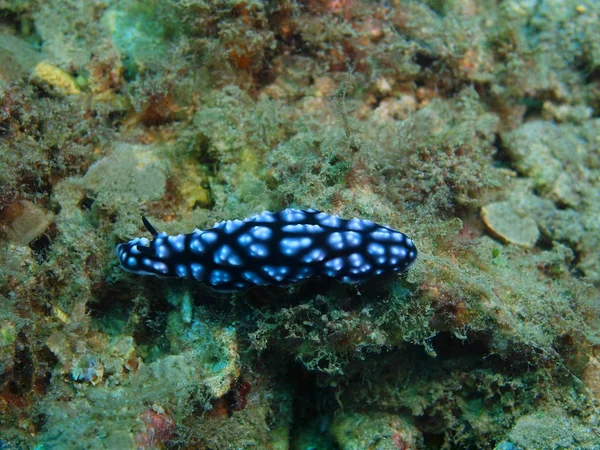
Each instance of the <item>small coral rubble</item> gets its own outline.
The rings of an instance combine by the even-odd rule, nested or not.
[[[600,263],[597,256],[600,251],[600,226],[597,219],[600,209],[597,201],[600,196],[600,184],[597,179],[600,172],[600,156],[597,149],[597,137],[600,133],[600,120],[591,118],[580,125],[570,124],[557,124],[539,121],[528,123],[517,129],[503,135],[506,150],[518,170],[533,181],[533,188],[539,196],[552,201],[552,206],[539,211],[537,220],[543,232],[553,241],[566,242],[578,255],[577,266],[589,280],[597,283],[600,279]]]
[[[155,409],[149,409],[141,414],[140,420],[145,423],[146,430],[137,434],[135,437],[136,447],[141,449],[150,448],[155,448],[162,445],[168,441],[173,437],[176,428],[176,424],[171,416],[161,408],[155,407]]]

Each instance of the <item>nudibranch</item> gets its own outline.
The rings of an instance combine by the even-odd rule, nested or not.
[[[116,250],[121,268],[135,274],[194,279],[207,284],[218,291],[235,291],[251,286],[286,285],[317,276],[329,277],[344,283],[357,283],[376,276],[404,271],[415,261],[418,252],[412,240],[401,232],[365,219],[344,219],[315,210],[286,209],[277,213],[267,211],[243,220],[229,220],[218,223],[212,228],[205,230],[195,230],[190,234],[169,235],[159,232],[143,217],[144,226],[153,236],[152,240],[142,237],[117,245]]]

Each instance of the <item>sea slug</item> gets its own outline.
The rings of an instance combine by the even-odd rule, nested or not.
[[[159,232],[143,217],[143,223],[154,239],[139,238],[117,245],[116,250],[121,267],[130,273],[166,277],[190,278],[203,282],[220,291],[234,291],[257,285],[286,285],[316,276],[327,276],[343,283],[357,283],[375,276],[404,271],[416,260],[417,250],[411,239],[399,231],[362,219],[344,219],[315,210],[286,209],[278,213],[266,212],[241,220],[229,220],[218,223],[210,229],[172,236]]]

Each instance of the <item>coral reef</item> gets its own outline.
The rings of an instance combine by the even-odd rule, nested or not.
[[[0,395],[0,448],[139,448],[407,449],[494,448],[500,450],[591,449],[600,447],[600,149],[600,5],[597,1],[375,0],[163,0],[59,0],[51,2],[0,0]],[[149,217],[158,230],[175,234],[210,228],[214,222],[287,208],[316,208],[338,216],[369,219],[406,232],[419,247],[419,259],[408,272],[349,286],[318,278],[286,287],[260,287],[222,295],[189,280],[134,277],[119,269],[114,245],[144,235],[140,215]]]

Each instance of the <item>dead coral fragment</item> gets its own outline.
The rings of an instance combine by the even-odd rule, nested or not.
[[[16,245],[25,246],[27,245],[43,234],[52,222],[53,218],[52,214],[47,212],[28,201],[23,201],[12,204],[1,213],[0,221],[9,221],[10,223],[5,230],[7,238]]]
[[[591,356],[588,363],[584,369],[583,380],[586,387],[589,393],[596,399],[600,400],[600,361],[592,356]]]
[[[481,214],[483,220],[490,233],[505,243],[514,244],[529,248],[534,246],[539,237],[539,231],[535,220],[530,216],[518,213],[509,202],[495,202],[482,207]]]
[[[104,368],[103,364],[94,358],[87,355],[84,355],[76,360],[71,370],[71,376],[76,381],[86,381],[94,385],[96,385],[102,381],[104,377]]]
[[[146,430],[137,434],[135,440],[138,449],[155,448],[163,448],[163,444],[171,439],[175,431],[176,425],[175,421],[161,406],[153,405],[153,407],[141,414],[140,418],[145,424]]]

